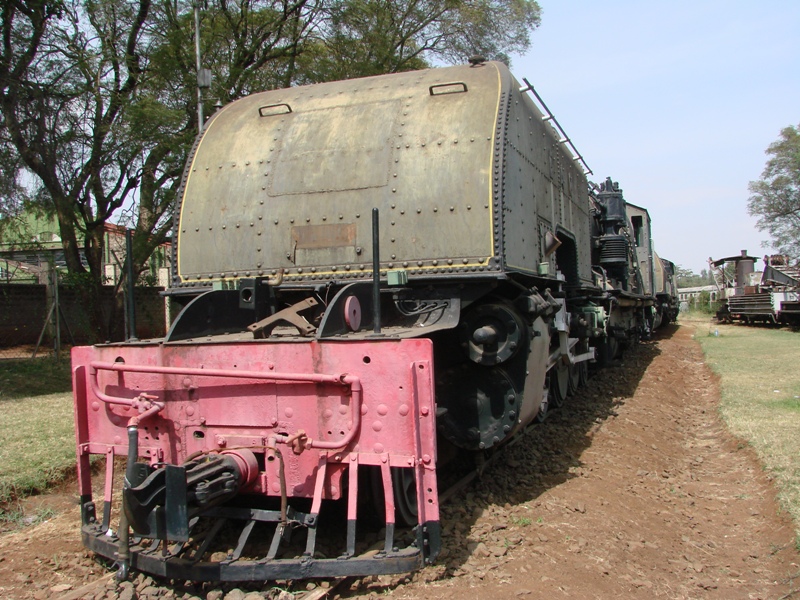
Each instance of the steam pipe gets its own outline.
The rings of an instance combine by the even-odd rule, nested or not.
[[[119,525],[118,538],[118,549],[117,554],[119,569],[116,575],[117,579],[121,581],[127,580],[130,571],[129,524],[126,507],[126,495],[123,491],[122,498],[122,506]],[[128,442],[128,448],[125,477],[123,483],[123,490],[127,488],[131,487],[131,482],[135,475],[135,464],[138,458],[138,425],[130,422],[127,428]]]

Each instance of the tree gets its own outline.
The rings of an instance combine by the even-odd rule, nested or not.
[[[0,9],[2,40],[0,48],[0,166],[5,172],[0,187],[0,210],[12,215],[28,200],[57,219],[71,278],[83,281],[98,338],[109,339],[115,314],[101,314],[99,298],[103,282],[104,224],[116,221],[134,229],[133,252],[134,272],[137,277],[151,253],[171,233],[171,211],[180,188],[182,170],[198,129],[193,14],[194,0],[6,0]],[[206,100],[231,101],[253,92],[295,84],[425,67],[433,60],[460,62],[474,52],[496,59],[529,47],[529,32],[539,24],[540,9],[535,0],[207,0],[202,5],[201,44],[204,63],[215,75]]]
[[[714,282],[713,276],[704,268],[699,275],[692,271],[691,269],[685,268],[679,265],[676,265],[676,275],[677,285],[682,288],[693,287],[699,287],[707,285],[712,285]]]
[[[530,44],[530,34],[540,23],[541,10],[536,0],[328,0],[321,9],[319,32],[301,58],[303,65],[297,80],[307,83],[382,74],[429,67],[432,61],[454,63],[465,62],[470,55],[481,55],[488,59],[509,62],[508,53],[526,51]]]
[[[171,226],[171,211],[188,151],[197,130],[194,90],[195,63],[190,4],[119,0],[5,2],[2,12],[3,45],[0,60],[0,105],[4,117],[0,131],[0,161],[14,167],[9,182],[23,169],[33,177],[35,196],[57,219],[70,276],[82,281],[97,337],[108,340],[115,314],[103,315],[99,300],[103,274],[104,227],[112,218],[134,228],[134,270],[137,276],[153,249],[165,240]],[[240,54],[222,59],[230,75],[223,80],[230,89],[223,97],[244,95],[248,88],[240,80],[276,57],[273,51],[281,36],[274,33],[296,17],[305,0],[292,4],[277,2],[253,12],[246,1],[230,12],[223,0],[215,14],[223,21],[226,34],[218,35]],[[3,207],[20,208],[23,189],[9,185]]]
[[[758,217],[757,226],[760,230],[768,232],[772,239],[773,244],[781,253],[800,258],[800,128],[793,126],[789,126],[781,130],[779,139],[771,144],[765,152],[770,156],[759,180],[750,182],[748,187],[751,194],[748,201],[748,211],[750,215]]]

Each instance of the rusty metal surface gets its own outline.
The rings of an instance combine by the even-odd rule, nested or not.
[[[292,434],[301,430],[323,447],[344,438],[356,440],[341,447],[332,462],[343,465],[357,456],[358,460],[381,464],[381,457],[388,457],[394,466],[415,467],[427,456],[426,469],[435,472],[435,439],[432,415],[433,393],[429,378],[431,341],[422,339],[341,344],[320,342],[273,344],[160,345],[85,347],[73,348],[73,367],[82,379],[76,386],[76,409],[82,414],[77,431],[79,454],[92,453],[126,455],[125,427],[136,411],[135,399],[145,392],[164,408],[148,420],[140,441],[140,455],[180,465],[190,453],[213,452],[240,445],[264,452],[269,437]],[[287,459],[287,477],[294,496],[311,497],[314,491],[307,486],[308,474],[315,472],[321,456],[328,452],[312,449]],[[360,413],[364,424],[355,423],[352,386],[339,382],[340,373],[358,378],[362,391]],[[274,467],[261,474],[255,491],[269,495],[279,493]],[[325,494],[338,498],[341,489],[334,483]],[[106,366],[122,363],[118,369]],[[104,395],[122,400],[109,401]]]
[[[370,211],[374,207],[381,209],[381,268],[442,272],[489,266],[489,258],[494,254],[491,175],[501,66],[491,62],[481,66],[436,69],[259,93],[223,107],[209,122],[189,166],[181,202],[178,235],[178,274],[184,283],[272,274],[283,267],[286,281],[369,277],[371,259]]]
[[[153,468],[186,464],[188,459],[246,450],[259,458],[241,493],[294,500],[305,497],[313,501],[306,525],[311,549],[322,501],[346,498],[349,518],[355,522],[359,494],[354,475],[360,467],[378,468],[383,473],[387,531],[393,530],[395,519],[389,468],[406,470],[416,482],[418,520],[436,530],[439,518],[436,473],[436,440],[432,345],[427,339],[340,342],[328,342],[172,345],[155,343],[74,348],[72,352],[79,487],[85,513],[92,513],[92,472],[88,457],[103,454],[110,466],[114,456],[127,456],[129,427],[135,421],[138,426],[138,455]],[[407,560],[375,564],[373,573],[421,567],[423,558],[419,550],[404,554]],[[100,538],[109,525],[112,489],[106,481],[103,523],[87,517],[83,521]],[[284,571],[295,574],[297,563],[289,560]],[[272,574],[283,572],[277,563],[266,568]],[[339,573],[356,573],[355,561]],[[113,465],[106,478],[113,478]],[[272,459],[279,452],[281,461]]]

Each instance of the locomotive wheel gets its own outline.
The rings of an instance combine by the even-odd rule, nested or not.
[[[417,492],[415,474],[413,469],[403,468],[392,468],[391,473],[394,493],[395,509],[395,517],[398,524],[408,526],[415,526],[418,522]]]
[[[568,387],[568,395],[573,396],[577,391],[581,384],[580,379],[579,370],[581,362],[576,364],[570,364],[568,367],[569,374]]]
[[[560,408],[566,399],[569,392],[570,382],[570,366],[560,361],[551,370],[549,375],[550,389],[548,396],[552,404],[551,408]]]
[[[578,383],[579,387],[584,387],[588,383],[589,373],[588,361],[584,361],[576,365],[578,373]]]
[[[582,361],[575,365],[578,377],[578,387],[583,387],[588,383],[589,367],[589,361]],[[589,347],[588,340],[585,340],[578,343],[576,347],[576,353],[583,354],[588,352]]]
[[[548,415],[551,392],[548,392],[547,396],[543,400],[541,404],[538,412],[535,418],[534,417],[535,422],[540,423],[544,422]]]
[[[395,522],[400,526],[413,526],[417,524],[418,520],[417,493],[415,475],[413,469],[391,467],[391,473],[395,511]],[[369,469],[368,475],[369,487],[371,491],[371,500],[374,513],[379,521],[383,519],[385,511],[384,493],[383,482],[380,470],[376,469]]]
[[[612,337],[605,337],[596,347],[596,358],[598,366],[604,367],[609,365],[619,353],[619,343],[617,339]]]

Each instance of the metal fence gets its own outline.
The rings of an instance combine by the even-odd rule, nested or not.
[[[77,344],[88,344],[106,340],[92,327],[93,310],[109,315],[116,300],[112,285],[104,287],[98,306],[88,307],[83,295],[73,287],[64,285],[60,272],[52,267],[22,269],[6,260],[0,260],[0,359],[23,359],[43,356],[68,357],[70,347]],[[137,287],[134,294],[139,338],[160,337],[164,335],[168,318],[167,304],[159,294],[162,288]],[[111,339],[123,339],[127,330],[127,311],[116,309]]]
[[[16,359],[50,355],[58,357],[66,350],[61,338],[62,331],[66,336],[65,341],[71,336],[68,321],[64,318],[63,311],[60,307],[58,273],[54,268],[47,266],[43,267],[4,260],[0,264],[0,359]]]

